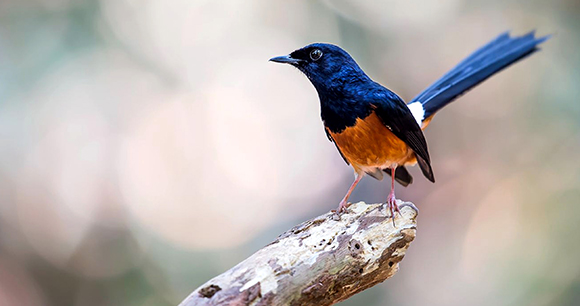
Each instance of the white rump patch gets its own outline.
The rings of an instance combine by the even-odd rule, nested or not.
[[[418,124],[420,126],[421,126],[424,119],[424,116],[425,112],[423,106],[420,102],[411,102],[413,103],[407,104],[407,105]]]

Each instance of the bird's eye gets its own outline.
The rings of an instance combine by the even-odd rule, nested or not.
[[[316,61],[321,58],[323,54],[321,50],[319,49],[315,49],[310,52],[310,58],[314,61]]]

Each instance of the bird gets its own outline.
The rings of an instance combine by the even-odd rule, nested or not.
[[[269,61],[292,65],[308,78],[317,91],[320,102],[320,111],[325,131],[329,141],[333,142],[345,162],[353,168],[355,177],[354,181],[339,204],[336,212],[341,213],[347,210],[349,196],[363,177],[367,175],[382,181],[384,172],[391,177],[391,189],[386,202],[394,224],[395,212],[401,213],[395,197],[395,181],[405,187],[412,183],[413,179],[406,167],[418,164],[423,175],[434,184],[435,179],[427,144],[423,131],[429,124],[437,112],[466,92],[496,73],[539,50],[538,46],[551,36],[536,37],[534,30],[524,35],[512,37],[507,31],[479,48],[407,103],[397,94],[371,79],[345,50],[333,44],[321,43],[313,43],[294,51],[287,55],[274,57]]]

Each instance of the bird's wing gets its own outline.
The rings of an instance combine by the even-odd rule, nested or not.
[[[407,106],[397,95],[385,88],[384,90],[374,95],[371,104],[375,113],[386,127],[390,129],[392,133],[407,144],[415,153],[420,167],[423,173],[429,180],[434,181],[433,172],[430,163],[430,159],[425,138],[420,127]]]
[[[335,146],[341,156],[348,166],[349,165],[350,165],[349,161],[347,160],[341,151],[339,147],[334,140],[329,131],[328,128],[325,127],[325,131],[328,139],[335,144]]]

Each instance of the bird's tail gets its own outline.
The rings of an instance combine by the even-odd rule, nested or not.
[[[470,89],[499,71],[538,50],[537,45],[547,40],[550,36],[536,38],[533,31],[525,35],[518,37],[512,37],[507,33],[502,34],[479,49],[462,61],[455,67],[413,99],[409,106],[415,116],[419,116],[420,121],[427,120],[439,110]],[[419,101],[421,105],[417,104],[412,104]]]

